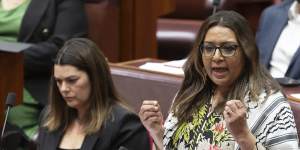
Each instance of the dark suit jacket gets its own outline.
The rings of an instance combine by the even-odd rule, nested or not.
[[[294,1],[295,0],[285,0],[285,1],[280,4],[281,5],[276,5],[269,7],[263,12],[261,16],[260,23],[256,36],[256,40],[258,47],[260,51],[260,57],[261,63],[263,63],[269,70],[270,64],[270,63],[273,51],[282,31],[287,24],[288,22],[288,12],[291,5]],[[300,47],[299,47],[292,59],[287,71],[285,75],[286,77],[290,77],[296,79],[300,79]],[[299,34],[300,36],[299,32],[294,34]]]
[[[83,4],[83,0],[31,0],[31,1],[25,14],[22,21],[18,41],[21,42],[31,43],[34,45],[24,51],[24,58],[25,86],[36,100],[43,104],[46,103],[48,88],[48,81],[51,73],[53,61],[52,61],[55,57],[59,48],[61,47],[64,42],[72,37],[87,36],[87,21]]]
[[[129,111],[118,105],[113,106],[112,116],[110,119],[106,121],[104,127],[98,132],[94,134],[86,136],[82,145],[81,150],[118,150],[122,146],[130,150],[150,150],[150,140],[147,131],[143,126],[140,121],[137,115]],[[63,135],[63,130],[59,129],[58,131],[48,133],[47,130],[42,128],[39,133],[38,142],[38,150],[56,150],[60,143],[61,139]]]

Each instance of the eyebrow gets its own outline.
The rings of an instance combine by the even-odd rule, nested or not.
[[[211,42],[207,41],[202,42],[205,43],[217,45],[231,44],[238,44],[238,42],[229,41],[218,43]]]
[[[70,79],[78,78],[78,76],[76,75],[72,75],[68,76],[64,78],[55,77],[54,75],[54,78],[55,80],[59,80]]]

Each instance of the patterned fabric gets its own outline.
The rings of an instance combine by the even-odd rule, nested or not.
[[[250,101],[249,97],[244,98],[244,102],[248,110],[247,123],[251,131],[257,140],[257,149],[268,149],[272,150],[283,149],[299,149],[298,145],[299,143],[294,118],[290,107],[284,96],[279,92],[270,96],[266,99],[266,93],[261,94],[258,101]],[[198,112],[193,115],[193,119],[178,126],[178,122],[177,118],[171,112],[164,124],[165,128],[164,138],[163,140],[164,148],[168,150],[176,150],[174,149],[186,150],[238,150],[239,146],[234,140],[226,128],[225,122],[222,115],[215,113],[209,114],[208,108],[208,104],[207,104],[200,108]]]
[[[173,135],[171,140],[169,144],[170,144],[170,149],[174,149],[177,147],[180,149],[186,148],[192,150],[201,148],[206,149],[220,149],[222,144],[226,143],[226,147],[232,146],[232,143],[230,144],[232,140],[230,133],[225,129],[225,122],[221,114],[214,113],[210,114],[209,110],[209,106],[210,105],[206,104],[201,107],[197,113],[193,115],[193,119],[191,122],[187,122],[182,124],[178,127]]]

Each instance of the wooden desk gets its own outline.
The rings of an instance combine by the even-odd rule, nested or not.
[[[116,63],[115,64],[119,66],[124,66],[132,68],[136,68],[136,69],[140,66],[148,62],[167,62],[164,60],[157,59],[151,58],[141,58],[143,59],[139,59],[122,62]]]
[[[283,90],[285,94],[286,94],[288,99],[293,101],[298,102],[300,103],[300,99],[298,99],[294,97],[290,96],[290,94],[296,93],[300,93],[300,86],[288,86],[290,87],[286,86],[282,88],[284,89]]]

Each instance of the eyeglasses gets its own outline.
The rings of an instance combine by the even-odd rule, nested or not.
[[[239,46],[235,43],[225,43],[220,46],[217,46],[211,43],[204,43],[200,46],[200,50],[205,57],[210,57],[214,56],[217,49],[218,49],[222,56],[225,57],[230,57],[234,56],[236,51]]]

